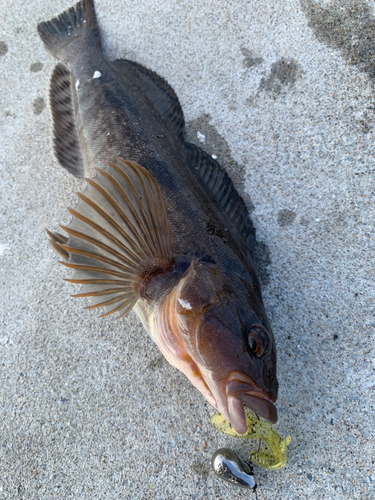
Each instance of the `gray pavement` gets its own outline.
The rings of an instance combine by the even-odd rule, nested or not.
[[[309,499],[375,499],[374,371],[375,367],[374,221],[375,211],[374,81],[375,1],[251,0],[214,1],[204,0],[96,0],[96,6],[106,55],[111,59],[127,57],[150,67],[168,80],[176,90],[185,112],[188,136],[198,142],[197,133],[205,135],[205,148],[224,163],[251,209],[259,240],[255,257],[263,287],[265,304],[277,339],[280,392],[278,433],[292,436],[287,467],[279,471],[256,469],[260,500]],[[208,423],[213,411],[187,380],[163,360],[133,314],[120,321],[99,318],[97,313],[83,310],[84,302],[68,297],[75,289],[61,279],[69,275],[47,244],[44,227],[54,230],[70,220],[66,207],[76,205],[76,193],[83,185],[60,168],[52,154],[48,86],[55,62],[37,37],[36,24],[57,15],[72,4],[67,0],[16,0],[12,3],[0,0],[0,414],[0,499],[241,499],[253,496],[220,482],[210,471],[210,455],[220,446],[230,446],[245,458],[249,443],[219,435]]]

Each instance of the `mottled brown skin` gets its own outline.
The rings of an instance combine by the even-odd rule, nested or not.
[[[276,354],[274,339],[264,308],[259,283],[254,270],[250,254],[242,237],[234,226],[229,224],[218,203],[214,203],[188,163],[185,145],[165,124],[149,100],[134,86],[131,76],[119,71],[116,65],[106,60],[101,52],[97,25],[86,38],[74,40],[56,55],[66,64],[71,72],[76,118],[85,168],[89,175],[97,168],[118,157],[137,162],[149,171],[160,187],[167,207],[173,233],[173,246],[176,257],[176,267],[163,275],[147,281],[135,310],[151,335],[172,364],[183,371],[213,405],[223,412],[239,432],[244,432],[244,418],[240,415],[243,401],[273,422],[278,418],[271,402],[277,399]],[[252,351],[248,337],[253,325],[260,325],[260,335],[267,348],[259,357]],[[176,349],[167,354],[163,342],[175,345]],[[190,305],[191,309],[184,308],[178,298]],[[100,72],[100,78],[93,78],[94,72]],[[254,399],[262,400],[260,405],[254,404]],[[228,403],[230,393],[235,394]],[[157,338],[164,335],[164,341]]]

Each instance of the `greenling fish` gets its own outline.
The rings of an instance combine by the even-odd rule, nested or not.
[[[165,80],[143,66],[128,60],[107,61],[101,51],[100,35],[92,0],[83,0],[53,20],[38,24],[38,32],[47,49],[59,60],[51,76],[50,101],[53,120],[54,150],[59,163],[76,177],[86,178],[87,186],[72,214],[72,222],[65,229],[67,236],[49,232],[51,245],[76,273],[71,282],[83,284],[83,293],[76,295],[93,297],[91,308],[103,307],[106,315],[117,312],[121,317],[133,309],[169,363],[184,373],[210,404],[226,418],[238,433],[245,433],[247,428],[243,404],[272,423],[277,421],[276,399],[278,390],[275,342],[265,311],[250,252],[255,242],[255,231],[245,205],[224,169],[210,156],[198,147],[183,140],[184,122],[183,113],[175,93]]]

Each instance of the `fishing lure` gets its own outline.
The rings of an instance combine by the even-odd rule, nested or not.
[[[236,454],[231,450],[227,448],[220,448],[213,454],[211,463],[215,474],[225,481],[243,488],[252,489],[256,493],[257,484],[256,484],[251,464],[246,462],[242,462]]]
[[[219,413],[212,416],[210,421],[214,428],[225,434],[234,437],[238,437],[250,439],[257,439],[262,441],[267,444],[267,449],[254,451],[250,453],[251,462],[259,466],[273,470],[283,468],[287,462],[286,454],[287,448],[291,441],[291,437],[287,436],[284,441],[279,434],[273,429],[271,424],[260,420],[254,412],[246,411],[246,415],[247,431],[243,434],[237,433],[230,423]]]

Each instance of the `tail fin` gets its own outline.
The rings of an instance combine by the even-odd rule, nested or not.
[[[47,49],[57,58],[67,63],[77,52],[82,52],[82,44],[84,43],[86,47],[90,47],[94,46],[100,50],[100,35],[94,8],[93,0],[82,0],[76,5],[50,21],[39,23],[37,27],[39,34]]]

